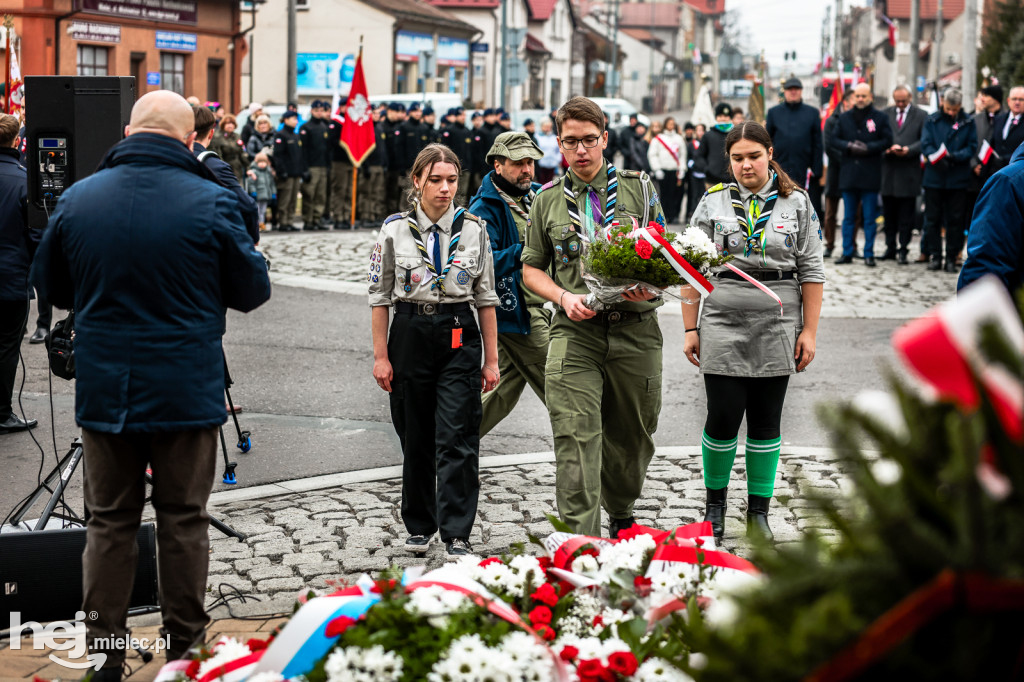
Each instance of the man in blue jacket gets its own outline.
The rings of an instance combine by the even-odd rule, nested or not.
[[[964,241],[965,212],[968,183],[972,173],[971,162],[977,150],[977,142],[974,120],[962,111],[962,97],[959,90],[949,89],[944,93],[940,111],[929,116],[923,127],[921,145],[922,153],[927,159],[922,185],[925,192],[925,236],[929,258],[928,270],[938,270],[943,268],[942,229],[945,226],[945,272],[958,273],[956,260]]]
[[[770,109],[766,116],[765,127],[771,137],[774,150],[773,157],[798,186],[807,188],[814,209],[820,219],[824,217],[821,205],[821,189],[820,180],[823,170],[823,153],[821,117],[818,109],[802,102],[802,82],[793,76],[784,83],[784,102]],[[808,184],[808,171],[811,179]]]
[[[27,171],[19,162],[19,123],[17,117],[0,113],[0,274],[0,340],[0,434],[27,430],[36,426],[36,420],[24,420],[13,412],[12,403],[21,343],[29,313],[30,288],[28,281],[29,267],[42,231],[29,229],[26,220]]]
[[[544,372],[547,353],[550,311],[543,309],[544,299],[523,286],[521,257],[529,212],[533,197],[540,185],[534,182],[534,162],[542,158],[543,153],[525,132],[506,132],[497,136],[487,155],[487,163],[494,169],[483,177],[481,185],[470,204],[469,212],[485,220],[493,252],[496,288],[499,299],[497,310],[500,383],[496,389],[484,395],[480,435],[485,435],[512,411],[527,384],[544,402]]]
[[[1013,154],[1010,164],[993,175],[984,185],[979,195],[971,223],[966,258],[958,279],[957,290],[961,289],[988,273],[998,276],[1012,295],[1016,295],[1024,282],[1024,143]]]
[[[136,560],[136,535],[144,505],[146,466],[153,474],[152,500],[158,527],[160,596],[169,660],[183,656],[210,622],[204,608],[209,549],[206,504],[213,485],[219,426],[226,421],[222,344],[226,306],[247,313],[270,298],[270,286],[265,262],[246,232],[234,194],[212,181],[213,175],[190,152],[195,136],[193,110],[182,97],[169,91],[157,91],[141,97],[134,105],[126,138],[111,149],[95,174],[75,183],[61,198],[39,246],[30,280],[53,305],[76,310],[76,421],[82,428],[85,473],[84,500],[90,514],[83,562],[84,612],[97,614],[86,625],[90,653],[106,653],[106,661],[93,680],[119,680],[125,651],[103,645],[126,634],[126,618]]]
[[[852,263],[855,250],[855,227],[858,205],[862,206],[865,241],[863,254],[866,267],[876,267],[874,252],[878,212],[878,195],[881,185],[882,158],[884,153],[893,144],[893,134],[886,114],[873,106],[873,95],[868,83],[860,83],[854,89],[854,108],[839,116],[832,145],[842,151],[839,186],[844,202],[843,239],[843,256],[834,262],[840,264]]]

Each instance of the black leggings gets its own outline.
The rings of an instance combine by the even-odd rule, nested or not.
[[[716,440],[727,441],[736,437],[745,412],[747,420],[747,437],[757,440],[770,440],[780,437],[782,412],[789,379],[788,375],[773,377],[738,377],[710,374],[704,374],[707,399],[708,414],[704,429],[708,436]]]

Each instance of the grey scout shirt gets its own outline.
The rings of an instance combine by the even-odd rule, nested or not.
[[[768,231],[764,261],[759,249],[743,256],[746,231],[735,213],[727,184],[719,184],[708,190],[697,207],[690,223],[699,226],[711,238],[721,250],[733,256],[732,264],[743,271],[795,271],[799,282],[825,282],[821,228],[816,214],[805,191],[797,187],[788,197],[778,196],[768,223],[764,229]],[[739,184],[739,192],[745,212],[749,212],[751,197],[755,194]],[[756,192],[762,208],[769,192],[770,181]]]
[[[499,301],[494,286],[493,258],[485,222],[467,212],[465,218],[455,257],[445,280],[446,295],[442,297],[439,289],[430,287],[433,279],[413,237],[407,218],[410,211],[388,217],[381,229],[370,260],[368,278],[369,306],[391,306],[396,301],[431,303],[450,303],[471,302],[478,308],[497,306]],[[448,259],[448,246],[451,239],[455,208],[452,204],[438,222],[437,238],[441,240],[442,265],[437,270],[442,271]],[[417,205],[415,216],[425,246],[432,223]]]

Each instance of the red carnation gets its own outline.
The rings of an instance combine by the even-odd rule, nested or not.
[[[546,570],[553,567],[553,561],[549,557],[543,556],[545,557],[539,557],[538,561],[542,569]]]
[[[652,589],[652,579],[639,575],[634,578],[634,588],[638,596],[645,597],[651,593]]]
[[[698,547],[702,547],[705,543],[705,541],[701,538],[699,537],[694,540],[694,544]]]
[[[653,254],[653,248],[650,243],[642,239],[638,239],[634,247],[637,254],[643,259],[650,259]]]
[[[616,676],[610,670],[601,664],[600,660],[596,659],[587,659],[589,660],[580,661],[577,667],[577,673],[581,682],[614,682]]]
[[[250,638],[246,643],[246,645],[253,653],[264,650],[268,647],[269,640],[266,641],[254,638]]]
[[[535,626],[550,624],[552,619],[552,613],[549,607],[541,605],[543,606],[538,606],[529,612],[528,616],[531,623]]]
[[[599,614],[595,615],[592,621],[592,627],[596,627],[603,626],[604,624],[603,616]]]
[[[608,668],[612,671],[624,676],[630,676],[634,674],[638,667],[638,663],[633,653],[629,652],[614,652],[608,658]]]
[[[578,657],[579,653],[578,648],[571,645],[567,645],[560,651],[560,658],[565,661],[571,661]]]
[[[537,634],[542,637],[546,641],[553,641],[556,637],[556,633],[550,626],[546,625],[542,625],[536,628]]]
[[[546,582],[539,586],[537,590],[530,595],[532,599],[548,606],[554,606],[558,601],[558,596],[550,583]]]
[[[189,664],[185,672],[186,676],[190,679],[197,679],[201,663],[201,661],[197,659],[193,659]]]
[[[496,563],[502,563],[502,559],[495,557],[490,557],[481,561],[478,565],[481,569],[489,565]]]
[[[329,638],[333,638],[338,636],[355,623],[355,620],[346,616],[338,616],[329,622],[326,627],[325,636]]]
[[[665,230],[664,227],[655,221],[650,221],[647,228],[655,230],[659,234],[664,234]]]

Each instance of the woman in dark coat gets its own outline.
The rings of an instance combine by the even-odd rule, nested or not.
[[[244,181],[246,170],[250,162],[250,158],[240,137],[236,131],[237,121],[233,115],[228,114],[223,117],[219,125],[219,132],[214,138],[211,144],[211,150],[217,153],[222,160],[229,164],[240,182]]]

